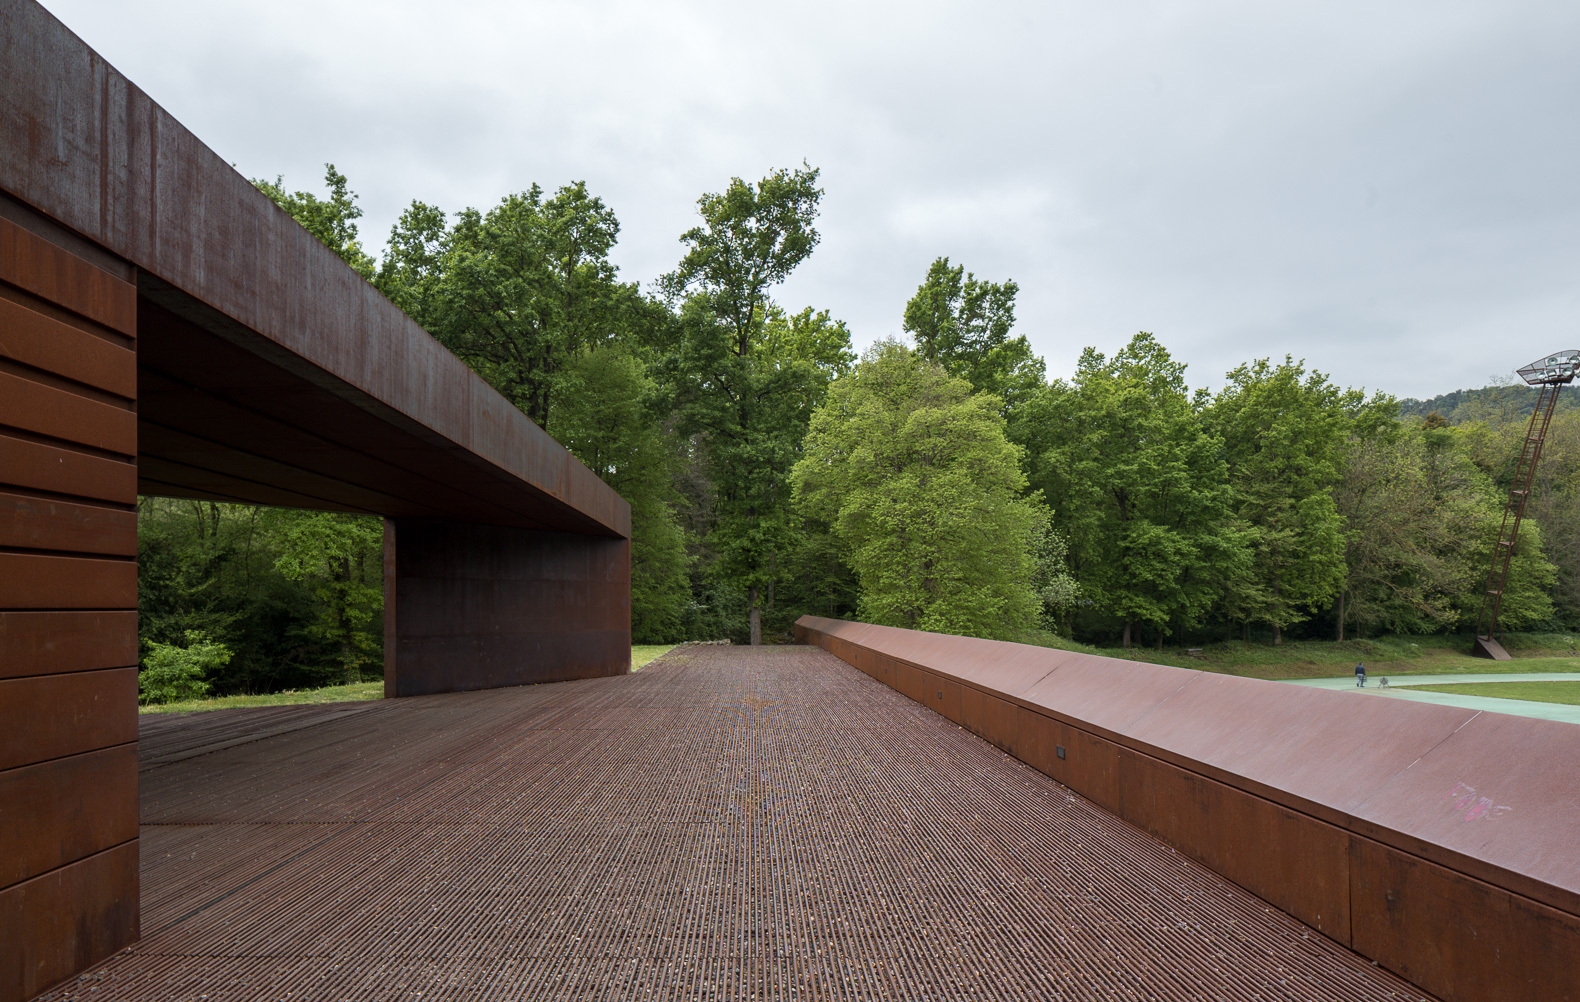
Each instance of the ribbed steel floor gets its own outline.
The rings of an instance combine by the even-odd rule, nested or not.
[[[46,997],[109,999],[756,999],[1422,999],[1416,991],[938,716],[814,648],[701,648],[681,649],[633,676],[362,704],[219,713],[147,720],[143,728],[142,933],[139,945]]]

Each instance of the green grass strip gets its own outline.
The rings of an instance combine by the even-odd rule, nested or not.
[[[1014,638],[1023,643],[1108,657],[1265,679],[1351,677],[1355,663],[1364,661],[1371,676],[1561,672],[1580,672],[1580,637],[1566,634],[1511,635],[1507,645],[1514,657],[1511,661],[1500,662],[1471,657],[1469,637],[1395,635],[1372,639],[1344,641],[1293,641],[1280,645],[1226,641],[1203,644],[1197,656],[1187,656],[1181,645],[1169,643],[1159,650],[1146,643],[1129,649],[1091,647],[1042,631],[1028,631]]]
[[[662,644],[658,645],[633,645],[631,659],[631,671],[636,671],[647,665],[669,651],[674,649],[676,645],[670,644]]]
[[[380,680],[309,690],[290,690],[278,693],[251,695],[235,695],[205,699],[144,706],[140,707],[140,713],[174,713],[215,710],[227,708],[330,703],[383,699],[384,682]]]
[[[242,707],[312,704],[373,700],[383,698],[384,681],[379,680],[347,685],[334,686],[310,690],[290,690],[277,693],[254,695],[236,695],[139,707],[141,713],[183,713]],[[637,670],[673,649],[675,645],[662,644],[658,645],[635,645],[632,649],[632,671]]]
[[[1483,696],[1574,705],[1580,705],[1580,681],[1569,680],[1565,681],[1531,681],[1507,682],[1453,683],[1411,686],[1410,689],[1476,696]]]

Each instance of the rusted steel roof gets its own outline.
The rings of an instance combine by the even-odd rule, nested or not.
[[[309,998],[1291,999],[1422,999],[1418,991],[958,727],[812,647],[681,649],[634,675],[364,704],[145,718],[142,736],[143,941],[60,990],[57,997],[86,999]]]
[[[0,0],[0,214],[49,231],[48,236],[124,274],[137,291],[135,307],[111,309],[113,288],[34,289],[47,298],[73,292],[91,302],[84,315],[137,337],[136,426],[138,492],[411,517],[439,517],[607,536],[629,536],[629,505],[595,475],[34,0]]]

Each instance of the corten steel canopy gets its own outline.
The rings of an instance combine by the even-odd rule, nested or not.
[[[136,494],[145,493],[385,515],[386,694],[404,695],[623,673],[629,665],[629,507],[615,493],[32,0],[0,0],[0,1002],[27,998],[137,937],[136,716]]]

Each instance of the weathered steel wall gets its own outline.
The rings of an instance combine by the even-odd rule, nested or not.
[[[0,196],[0,999],[25,999],[137,939],[138,930],[136,525],[135,298],[131,269]]]
[[[391,554],[388,608],[407,613],[386,625],[392,648],[406,647],[411,684],[463,688],[626,671],[629,649],[616,652],[611,617],[628,603],[629,505],[33,0],[0,1],[0,1002],[27,998],[137,937],[135,496],[139,492],[494,525],[511,532],[506,569],[460,561],[471,577],[458,591],[425,579],[410,581],[405,602],[394,567],[434,565],[444,546]],[[534,604],[554,594],[567,598],[545,603],[565,638],[532,637],[539,661],[510,661],[508,646],[528,639],[519,623],[550,624]],[[465,662],[436,667],[441,635],[425,597],[446,604],[449,649],[483,653],[470,677]],[[579,607],[595,581],[621,591]],[[549,576],[531,587],[521,579],[530,567]]]
[[[797,639],[817,645],[946,716],[1039,770],[1186,852],[1266,900],[1446,1000],[1580,1000],[1580,729],[1573,725],[1321,690],[1013,644],[805,617],[796,626]]]
[[[621,674],[630,669],[630,540],[447,521],[404,519],[386,521],[385,574],[393,580],[393,592],[386,606],[385,696],[405,696]]]

